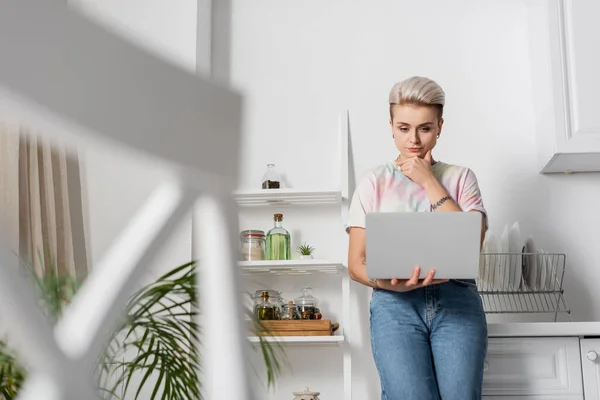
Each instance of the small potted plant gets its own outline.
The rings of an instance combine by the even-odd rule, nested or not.
[[[315,250],[313,247],[305,243],[302,245],[298,246],[297,250],[300,255],[300,259],[313,259],[313,254]]]

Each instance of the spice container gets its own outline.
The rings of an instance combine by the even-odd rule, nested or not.
[[[263,291],[261,294],[261,299],[260,303],[256,307],[256,312],[258,320],[275,320],[275,308],[269,300],[269,295],[268,291]]]
[[[268,164],[266,173],[263,175],[262,182],[262,189],[277,189],[281,188],[281,180],[278,173],[275,169],[275,164]]]
[[[300,314],[296,305],[294,305],[292,301],[289,301],[288,304],[283,305],[282,309],[281,318],[283,320],[300,320],[301,318]]]
[[[289,232],[282,227],[283,214],[277,213],[274,216],[274,227],[270,230],[268,232],[266,236],[266,260],[291,260],[291,240]]]
[[[256,261],[265,259],[265,233],[261,230],[245,230],[240,233],[240,255],[242,261]]]
[[[281,318],[281,311],[283,303],[283,300],[281,296],[281,292],[274,290],[262,289],[254,292],[252,298],[254,301],[254,305],[255,313],[257,313],[257,309],[259,305],[262,301],[262,295],[265,291],[269,296],[269,301],[274,309],[274,317],[273,319],[277,320]]]
[[[316,319],[316,313],[320,314],[320,310],[318,308],[318,299],[312,295],[312,288],[308,287],[302,288],[302,294],[300,297],[296,298],[294,302],[297,306],[300,313],[302,319]]]

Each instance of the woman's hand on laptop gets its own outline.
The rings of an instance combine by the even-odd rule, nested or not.
[[[413,275],[408,279],[397,279],[395,278],[388,280],[377,279],[378,287],[383,289],[400,292],[405,292],[429,285],[442,283],[448,281],[448,279],[435,279],[435,270],[430,270],[424,279],[420,279],[421,271],[421,266],[416,266],[413,271]]]

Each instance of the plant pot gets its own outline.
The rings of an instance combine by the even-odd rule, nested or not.
[[[313,259],[313,256],[311,255],[300,255],[300,259],[302,260]]]

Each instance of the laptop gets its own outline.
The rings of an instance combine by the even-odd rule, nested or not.
[[[421,278],[424,278],[430,269],[436,269],[435,279],[477,279],[479,265],[482,216],[480,212],[417,212],[381,213],[370,213],[366,215],[366,256],[367,274],[369,279],[388,279],[392,278],[407,279],[411,277],[415,266],[421,266]]]

